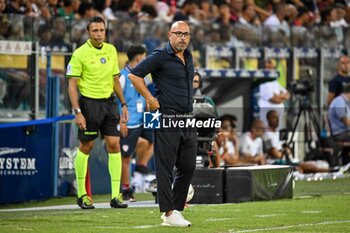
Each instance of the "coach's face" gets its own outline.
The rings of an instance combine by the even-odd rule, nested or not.
[[[100,22],[94,23],[96,22],[94,22],[90,24],[88,31],[89,37],[91,42],[94,47],[101,47],[105,39],[105,34],[106,32],[104,23]]]
[[[190,30],[190,29],[187,23],[183,21],[178,21],[173,24],[169,32],[168,31],[168,36],[170,43],[172,46],[176,51],[177,52],[183,52],[187,47],[190,41],[190,35],[191,37]]]

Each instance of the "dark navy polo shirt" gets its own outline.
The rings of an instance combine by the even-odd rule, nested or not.
[[[185,63],[184,65],[180,58],[176,56],[169,42],[162,48],[159,48],[155,50],[149,55],[133,69],[132,68],[131,73],[139,77],[144,77],[148,74],[151,73],[153,81],[155,84],[155,96],[159,101],[161,108],[166,108],[175,110],[183,113],[192,112],[193,108],[192,106],[193,98],[192,100],[194,70],[193,59],[190,51],[186,49],[184,52]]]
[[[331,80],[330,79],[329,86],[329,92],[333,92],[335,95],[335,97],[339,95],[343,92],[343,86],[348,83],[350,83],[350,77],[342,76],[338,74]]]

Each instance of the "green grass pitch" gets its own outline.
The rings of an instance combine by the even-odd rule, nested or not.
[[[161,226],[160,214],[157,207],[118,209],[106,209],[84,210],[79,209],[47,210],[15,211],[6,211],[7,209],[46,206],[74,204],[75,200],[73,197],[52,199],[42,202],[33,202],[21,204],[0,206],[0,232],[33,232],[37,233],[58,232],[139,232],[151,233],[192,232],[199,233],[252,232],[350,232],[350,178],[343,179],[316,181],[297,181],[293,199],[287,199],[272,201],[250,202],[235,204],[207,205],[192,205],[184,210],[184,216],[193,223],[190,228],[170,228]],[[94,195],[95,203],[108,201],[108,195]],[[152,196],[148,194],[137,194],[138,200],[151,200]]]

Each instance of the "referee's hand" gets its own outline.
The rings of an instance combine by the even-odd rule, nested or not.
[[[79,113],[75,115],[75,121],[77,125],[80,128],[78,129],[85,130],[86,130],[86,122],[85,118],[82,113]]]

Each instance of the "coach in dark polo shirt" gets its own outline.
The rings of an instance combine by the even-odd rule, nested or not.
[[[192,104],[192,97],[193,89],[192,85],[194,74],[193,60],[190,52],[187,48],[190,40],[190,29],[186,22],[182,21],[177,21],[172,25],[168,35],[169,41],[165,46],[154,51],[131,71],[129,78],[135,87],[145,98],[151,110],[155,110],[159,109],[162,114],[183,115],[191,113],[193,109]],[[160,217],[163,221],[162,225],[167,226],[186,227],[191,225],[190,221],[185,220],[180,211],[184,209],[189,186],[195,169],[195,164],[197,144],[197,136],[195,128],[182,128],[177,127],[169,129],[159,129],[155,130],[154,146],[154,153],[156,165],[157,189],[160,211],[165,213]],[[142,78],[151,72],[156,88],[156,92],[155,97],[149,92]],[[173,175],[173,168],[176,167],[175,178]]]

